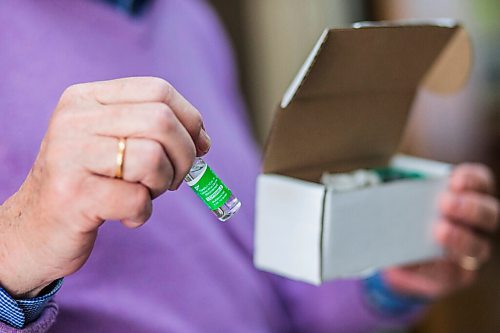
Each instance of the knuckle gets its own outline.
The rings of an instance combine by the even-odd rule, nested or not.
[[[71,85],[64,90],[61,96],[61,101],[67,102],[71,102],[72,101],[76,98],[82,95],[85,87],[86,85],[81,83],[77,84]]]
[[[195,132],[197,136],[203,128],[203,119],[200,113],[198,112],[196,112],[193,116],[193,120],[194,132]]]
[[[172,132],[176,125],[176,117],[168,106],[164,105],[155,109],[154,116],[152,120],[154,122],[153,125],[160,133],[167,133]]]
[[[156,194],[156,196],[157,196],[165,192],[172,185],[174,174],[173,169],[171,164],[167,158],[164,158],[159,166],[158,172],[156,176],[157,181],[158,185],[158,190]]]
[[[68,178],[62,175],[53,178],[51,183],[50,186],[50,190],[51,188],[53,194],[55,194],[55,197],[63,197],[68,193],[67,191],[69,187],[69,183]]]
[[[152,96],[153,99],[157,101],[162,101],[166,102],[170,101],[173,93],[174,93],[174,89],[172,85],[164,79],[156,77],[151,77],[150,79],[149,77],[150,83],[150,89]]]
[[[64,137],[65,139],[72,138],[76,137],[80,133],[85,130],[88,125],[91,115],[86,113],[70,112],[56,112],[52,117],[48,128],[46,134],[47,139],[50,141],[55,139]]]
[[[194,160],[196,156],[196,150],[193,144],[191,148],[187,149],[183,152],[183,157],[174,162],[175,167],[173,172],[174,178],[170,187],[172,189],[176,189],[178,185],[182,182],[182,179],[186,176],[193,164]]]
[[[48,202],[52,202],[55,206],[60,207],[67,207],[78,195],[78,188],[72,176],[65,174],[59,174],[55,177],[51,177],[51,180],[49,184],[49,192],[47,196],[49,198]]]
[[[196,148],[194,144],[190,144],[189,149],[186,150],[186,156],[182,164],[181,169],[181,174],[183,178],[189,171],[192,166],[194,161],[196,157]]]
[[[159,169],[162,163],[164,152],[162,146],[157,142],[152,140],[148,140],[147,143],[144,148],[144,156],[143,154],[144,161],[148,166],[149,167],[155,170]]]
[[[191,167],[196,157],[196,146],[191,141],[190,148],[188,154],[188,171]]]
[[[75,96],[77,91],[78,91],[78,85],[70,85],[64,90],[61,96],[62,99],[66,99],[71,98]]]
[[[66,129],[74,123],[72,114],[67,112],[62,112],[54,115],[51,120],[49,128],[49,132],[54,132],[58,133],[63,130]]]
[[[173,95],[175,94],[175,90],[173,86],[169,83],[168,82],[163,80],[164,81],[161,84],[162,97],[163,96],[162,100],[168,103],[172,100]]]

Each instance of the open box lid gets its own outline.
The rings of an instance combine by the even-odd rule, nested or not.
[[[275,173],[317,182],[323,171],[338,172],[386,165],[397,149],[417,90],[423,88],[438,93],[448,93],[458,90],[467,80],[472,60],[472,52],[468,35],[462,27],[448,20],[428,22],[359,24],[356,28],[325,30],[286,93],[276,113],[265,151],[263,165],[263,173]]]

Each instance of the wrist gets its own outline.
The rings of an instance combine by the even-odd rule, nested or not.
[[[429,300],[421,297],[411,296],[394,289],[391,285],[388,284],[381,272],[378,272],[373,275],[363,280],[363,285],[367,303],[378,312],[385,315],[396,316],[403,315],[422,308],[431,302]]]
[[[19,288],[14,287],[10,288],[8,284],[4,284],[1,280],[0,284],[5,291],[9,293],[13,298],[18,299],[28,299],[37,297],[41,294],[43,290],[49,286],[52,282],[42,284],[42,285],[34,287],[34,288],[19,287]]]
[[[32,274],[22,269],[22,267],[29,267],[30,265],[22,264],[27,261],[22,259],[26,257],[22,254],[25,247],[21,241],[17,226],[23,224],[23,211],[16,204],[15,199],[15,195],[8,199],[4,204],[0,205],[0,227],[2,231],[0,240],[2,244],[0,247],[0,258],[2,258],[0,266],[0,284],[4,290],[10,294],[14,298],[19,299],[36,297],[43,289],[52,283],[53,279],[49,281],[34,281]]]
[[[42,290],[52,283],[55,279],[48,281],[36,281],[29,273],[21,273],[8,267],[12,267],[7,264],[2,263],[0,270],[0,286],[14,298],[17,299],[24,299],[36,297],[42,292]]]

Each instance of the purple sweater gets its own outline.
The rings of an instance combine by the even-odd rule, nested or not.
[[[286,280],[257,270],[252,266],[254,186],[259,167],[259,153],[250,135],[239,93],[231,52],[222,29],[213,13],[202,0],[159,0],[139,18],[131,18],[99,2],[88,0],[1,0],[0,5],[0,182],[0,203],[18,189],[33,163],[53,109],[65,87],[75,83],[131,76],[159,76],[169,81],[201,111],[214,144],[206,160],[244,203],[240,212],[227,224],[220,223],[186,185],[176,192],[170,192],[155,200],[153,217],[145,226],[137,230],[129,230],[114,222],[107,222],[101,229],[92,256],[81,270],[69,277],[55,299],[36,322],[19,331],[0,325],[0,332],[298,332],[368,332],[405,323],[406,318],[382,318],[364,304],[361,284],[356,281],[341,281],[317,287]]]

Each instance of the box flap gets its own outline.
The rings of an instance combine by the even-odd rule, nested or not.
[[[361,28],[326,30],[321,37],[286,93],[276,114],[265,152],[263,167],[264,173],[276,173],[317,182],[323,171],[340,172],[362,167],[385,165],[396,151],[417,89],[421,86],[437,92],[450,92],[456,90],[466,81],[470,65],[471,54],[469,41],[463,28],[457,25],[410,25],[365,26]]]

